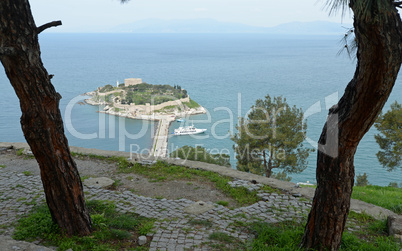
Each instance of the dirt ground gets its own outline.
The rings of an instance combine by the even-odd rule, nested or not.
[[[129,190],[136,194],[147,197],[173,199],[179,199],[183,198],[195,201],[201,200],[205,202],[212,201],[210,202],[225,201],[229,202],[229,206],[235,206],[234,200],[217,190],[212,183],[207,183],[196,181],[177,180],[157,182],[151,182],[145,177],[135,174],[124,174],[118,172],[116,164],[100,160],[79,157],[75,159],[81,178],[96,177],[107,177],[119,182],[116,190],[124,191]],[[40,175],[40,170],[35,158],[22,155],[18,156],[15,150],[5,149],[0,149],[0,172],[6,172],[10,171],[19,173],[28,172],[33,175]]]

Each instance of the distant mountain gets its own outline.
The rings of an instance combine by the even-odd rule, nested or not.
[[[177,20],[146,19],[132,23],[117,26],[110,30],[110,32],[139,33],[256,33],[279,34],[339,34],[345,32],[345,29],[341,26],[350,27],[353,25],[344,25],[337,23],[323,21],[307,22],[295,22],[283,24],[273,27],[261,27],[235,23],[222,22],[211,19],[199,19]]]
[[[351,24],[343,24],[324,21],[315,21],[313,22],[294,22],[282,24],[271,28],[269,28],[269,33],[282,34],[334,34],[345,33],[347,28],[351,28],[354,26]]]

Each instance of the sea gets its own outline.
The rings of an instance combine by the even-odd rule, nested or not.
[[[184,145],[201,146],[213,153],[224,153],[230,155],[232,168],[236,168],[236,164],[231,137],[236,131],[236,125],[239,117],[244,117],[257,99],[263,99],[266,95],[284,97],[290,105],[302,108],[305,113],[308,128],[305,146],[314,148],[324,125],[329,108],[336,103],[343,94],[346,86],[353,76],[357,61],[346,54],[338,54],[343,46],[340,42],[343,35],[309,36],[295,35],[242,34],[103,34],[45,33],[39,35],[43,62],[50,75],[54,74],[52,81],[56,89],[62,96],[60,107],[64,120],[65,131],[70,145],[91,148],[139,153],[147,153],[151,147],[156,123],[150,121],[129,119],[99,113],[99,107],[81,104],[86,97],[82,95],[107,84],[123,83],[125,78],[140,78],[150,84],[159,84],[178,85],[187,90],[191,98],[207,109],[207,114],[186,117],[184,123],[173,122],[170,128],[170,134],[176,127],[192,124],[198,128],[208,129],[205,134],[194,136],[170,136],[168,147],[170,152]],[[355,159],[356,175],[366,173],[371,184],[385,186],[392,182],[402,183],[402,169],[389,172],[375,158],[379,148],[373,136],[378,132],[373,126],[359,144]],[[0,71],[0,142],[25,142],[19,121],[21,115],[18,98],[3,71]],[[308,166],[301,174],[289,174],[292,178],[292,182],[306,182],[315,183],[316,153],[309,154]],[[388,110],[392,101],[402,103],[402,86],[400,77],[383,111]]]

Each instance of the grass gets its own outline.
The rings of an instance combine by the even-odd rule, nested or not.
[[[209,237],[210,240],[215,240],[228,243],[232,242],[236,239],[235,238],[225,233],[221,232],[215,232],[209,235]]]
[[[133,164],[123,157],[107,157],[95,155],[88,155],[76,153],[72,153],[74,157],[88,158],[116,162],[119,168],[120,172],[127,173],[134,173],[142,175],[148,178],[153,182],[162,182],[168,180],[187,180],[189,185],[193,181],[198,181],[213,182],[219,190],[235,199],[241,206],[255,203],[259,200],[255,192],[250,192],[244,188],[232,188],[226,183],[232,179],[230,178],[221,176],[213,172],[193,169],[185,167],[170,165],[164,162],[159,162],[150,167],[143,166],[137,163]],[[382,207],[386,208],[398,214],[402,214],[402,188],[371,186],[360,187],[356,186],[353,189],[352,198],[356,199]],[[264,185],[261,189],[270,193],[279,191]]]
[[[151,166],[144,166],[138,163],[132,163],[121,157],[116,159],[119,171],[123,173],[132,173],[139,174],[148,178],[154,182],[162,182],[166,180],[185,180],[189,182],[193,181],[206,182],[210,182],[214,183],[217,189],[236,200],[239,205],[249,205],[257,202],[260,200],[256,191],[251,192],[247,189],[243,187],[233,188],[227,183],[233,180],[231,178],[222,176],[216,173],[209,171],[193,169],[185,167],[168,164],[160,161]],[[272,189],[265,186],[265,190],[270,191],[277,191]]]
[[[5,165],[0,165],[0,168],[5,168],[7,166]]]
[[[39,240],[42,244],[54,246],[59,246],[58,250],[65,250],[69,249],[76,250],[123,250],[135,248],[141,248],[146,251],[147,246],[141,247],[136,247],[136,241],[139,235],[145,235],[150,232],[153,227],[154,220],[139,216],[135,214],[121,214],[116,211],[115,203],[104,201],[88,201],[87,206],[89,210],[93,224],[93,231],[91,235],[81,237],[75,236],[69,237],[62,234],[58,226],[53,223],[49,210],[46,204],[36,207],[35,210],[25,217],[20,219],[14,235],[14,239],[30,241]]]
[[[104,160],[108,160],[114,157],[108,157],[99,155],[91,154],[84,154],[75,152],[71,152],[71,155],[74,157],[82,159],[91,159]]]
[[[17,157],[18,156],[22,156],[24,151],[24,150],[22,147],[20,150],[19,148],[16,152]]]
[[[121,186],[123,183],[120,179],[115,181],[114,182],[111,186],[112,191],[113,190],[117,190],[119,186]]]
[[[208,239],[214,242],[209,243],[208,242],[209,246],[213,248],[213,250],[225,250],[229,251],[234,250],[247,250],[246,245],[247,244],[238,239],[226,233],[222,232],[214,232],[209,235]]]
[[[197,108],[201,106],[196,102],[194,100],[190,99],[190,102],[184,102],[182,103],[188,107],[188,108],[192,109],[193,108]]]
[[[176,109],[180,111],[181,109],[180,105],[173,105],[171,106],[167,106],[159,110],[156,110],[153,112],[158,113],[164,113],[173,112],[175,108]]]
[[[398,214],[402,214],[402,188],[388,187],[384,187],[378,186],[371,185],[367,186],[355,186],[353,189],[352,198],[367,202],[390,210]]]
[[[87,179],[91,178],[91,176],[90,176],[82,175],[84,176],[80,176],[82,182],[86,180]]]
[[[23,171],[22,173],[26,176],[31,176],[34,174],[30,171]]]
[[[117,164],[119,172],[128,174],[132,173],[141,175],[149,179],[150,182],[161,182],[173,180],[184,180],[189,184],[194,181],[203,182],[210,182],[214,184],[216,188],[236,201],[239,206],[244,206],[253,204],[259,201],[260,199],[257,195],[256,191],[251,192],[247,189],[243,187],[232,188],[228,183],[234,179],[223,176],[214,172],[189,168],[187,167],[172,165],[162,161],[160,161],[150,166],[141,165],[141,164],[128,161],[125,157],[115,157],[117,156],[108,157],[93,155],[88,155],[77,153],[73,153],[73,156],[82,159],[96,159],[112,163],[113,162]],[[261,189],[264,191],[272,193],[273,192],[280,193],[280,191],[264,185]]]
[[[229,202],[225,201],[220,201],[216,202],[216,204],[221,205],[227,207],[229,204]]]
[[[254,233],[256,237],[251,244],[251,250],[299,250],[298,247],[301,241],[304,231],[304,223],[302,224],[295,222],[289,221],[275,224],[271,224],[263,222],[258,222],[250,224],[250,231]],[[376,221],[371,219],[368,222],[366,217],[365,224],[360,232],[351,232],[345,231],[343,234],[340,250],[357,250],[376,250],[399,251],[402,247],[402,245],[392,240],[392,237],[387,237],[383,231],[384,223],[380,221]],[[381,232],[377,230],[381,228]]]
[[[402,188],[393,187],[387,186],[385,187],[373,185],[366,186],[354,186],[353,189],[352,198],[366,202],[375,205],[388,209],[398,214],[402,214]],[[301,185],[301,187],[311,187],[316,188],[316,185],[312,186],[307,186]]]

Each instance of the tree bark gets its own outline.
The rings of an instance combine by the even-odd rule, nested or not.
[[[357,57],[357,65],[354,77],[348,85],[343,96],[335,107],[330,109],[328,117],[319,140],[319,146],[317,160],[317,187],[301,244],[301,248],[312,248],[322,250],[339,250],[342,235],[350,208],[350,200],[354,183],[354,156],[359,142],[372,125],[386,102],[394,86],[401,64],[401,57],[402,25],[400,17],[397,11],[390,1],[386,1],[381,8],[374,6],[370,14],[363,13],[354,1],[350,1],[350,6],[354,13],[354,22],[356,41],[358,46]]]
[[[38,30],[33,19],[28,0],[1,0],[0,5],[0,48],[12,48],[8,52],[0,55],[0,59],[5,69],[7,75],[19,99],[22,113],[21,122],[23,133],[40,167],[42,181],[48,205],[54,222],[58,224],[67,235],[88,235],[91,231],[91,219],[86,208],[81,180],[75,163],[71,156],[67,140],[64,134],[63,124],[59,106],[60,94],[56,92],[44,67],[40,55],[40,49],[38,39]]]

